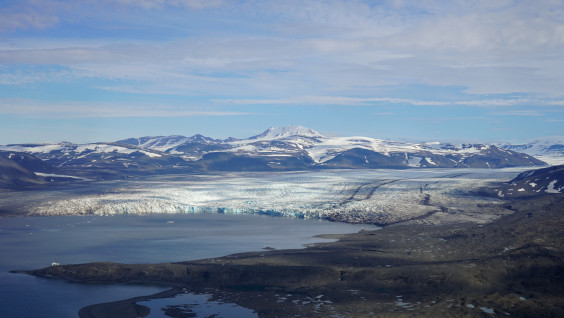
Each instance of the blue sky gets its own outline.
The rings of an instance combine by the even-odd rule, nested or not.
[[[242,138],[258,134],[270,126],[304,125],[329,135],[357,135],[396,140],[427,141],[524,141],[540,137],[564,135],[564,5],[561,0],[390,1],[288,0],[95,0],[73,1],[39,0],[0,0],[0,144],[67,141],[78,142],[112,141],[128,137],[180,134],[189,136],[198,133],[217,138],[235,137]]]

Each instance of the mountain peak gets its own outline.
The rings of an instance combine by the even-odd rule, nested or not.
[[[213,143],[217,143],[221,141],[199,134],[197,134],[187,138],[187,141],[197,143],[207,143],[205,144]]]
[[[262,133],[256,136],[251,137],[250,139],[280,139],[294,136],[311,137],[323,137],[323,135],[316,131],[312,129],[306,127],[300,126],[284,126],[282,127],[271,127]]]

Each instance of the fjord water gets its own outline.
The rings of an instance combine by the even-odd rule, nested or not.
[[[112,216],[61,216],[0,218],[0,300],[0,317],[56,317],[60,318],[78,317],[77,311],[84,306],[156,293],[167,288],[154,286],[112,285],[101,285],[69,283],[61,280],[33,277],[28,275],[8,273],[12,270],[35,269],[50,266],[52,262],[67,264],[106,261],[128,263],[150,263],[182,261],[221,256],[234,253],[259,250],[266,247],[281,249],[302,247],[302,245],[324,241],[313,236],[320,234],[357,232],[363,228],[375,229],[371,226],[263,216],[207,214],[187,215],[183,214],[167,215],[158,214],[147,216],[124,215]],[[245,310],[231,306],[218,306],[219,310]],[[151,317],[157,317],[159,313],[153,312]]]

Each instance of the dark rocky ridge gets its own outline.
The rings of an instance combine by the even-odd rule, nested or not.
[[[383,154],[371,150],[360,148],[354,148],[346,151],[329,160],[320,166],[324,168],[353,169],[359,168],[370,169],[402,169],[411,168],[406,161],[406,157],[421,157],[420,168],[502,168],[520,166],[538,165],[540,166],[545,165],[545,163],[530,156],[515,152],[501,149],[495,146],[483,146],[479,153],[465,157],[456,154],[450,155],[445,155],[435,154],[429,151],[421,151],[417,153],[409,154],[402,152]]]
[[[501,197],[515,198],[518,197],[528,197],[542,195],[547,195],[559,193],[564,193],[564,165],[559,165],[540,169],[527,171],[520,174],[512,180],[504,184],[497,189],[497,195]]]
[[[54,173],[58,171],[55,167],[43,160],[33,155],[27,153],[21,152],[4,151],[0,151],[0,157],[11,160],[15,162],[22,167],[30,171],[37,172],[50,173]]]
[[[14,160],[6,158],[10,156],[5,156],[5,153],[0,153],[0,188],[17,188],[30,185],[34,185],[44,183],[44,179],[38,176],[31,171]]]

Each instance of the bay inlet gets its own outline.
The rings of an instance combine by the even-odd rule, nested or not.
[[[88,305],[154,294],[167,289],[163,286],[109,285],[68,283],[63,281],[10,273],[9,271],[33,269],[49,266],[53,263],[68,264],[95,262],[148,263],[173,262],[223,256],[229,254],[260,250],[265,248],[286,249],[301,248],[305,244],[328,241],[314,236],[322,234],[340,234],[357,232],[362,229],[373,229],[377,227],[332,222],[250,215],[195,214],[157,214],[146,216],[125,215],[107,216],[65,216],[0,218],[0,252],[3,256],[0,261],[0,317],[78,317],[79,309]],[[202,309],[220,314],[230,310],[247,312],[245,308],[237,308],[232,305],[215,305],[200,296],[193,295],[191,299],[199,299]],[[164,316],[154,308],[151,317]],[[164,306],[167,299],[158,301]]]

